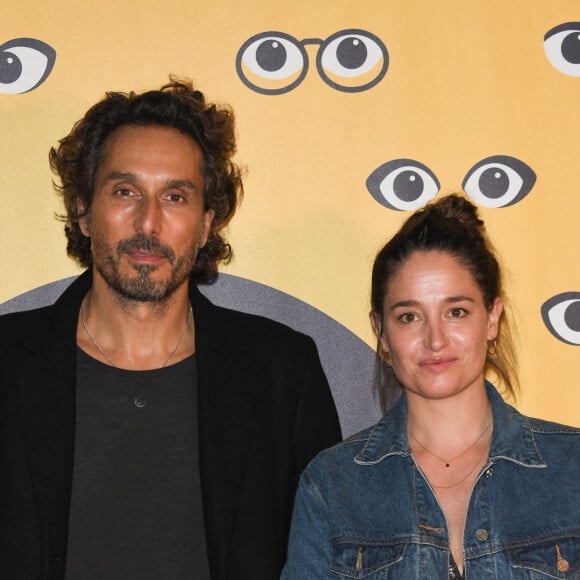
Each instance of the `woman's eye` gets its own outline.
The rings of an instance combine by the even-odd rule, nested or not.
[[[485,207],[496,208],[505,207],[517,203],[527,196],[534,185],[536,180],[536,174],[528,165],[516,158],[503,155],[497,155],[483,159],[470,169],[463,181],[463,189],[473,201]]]
[[[439,182],[431,170],[420,162],[409,159],[395,159],[385,163],[372,172],[366,181],[366,187],[376,201],[390,209],[405,211],[415,210],[424,206],[435,197],[439,190],[440,186]]]
[[[282,94],[292,90],[301,83],[308,71],[308,57],[304,48],[296,38],[282,32],[274,31],[259,33],[247,40],[239,49],[236,60],[236,69],[241,80],[252,90],[266,95]]]
[[[553,28],[546,33],[544,37],[544,50],[549,61],[558,71],[566,75],[576,77],[580,76],[580,22],[568,22],[559,25]]]
[[[357,92],[367,90],[377,84],[386,74],[389,62],[389,58],[387,48],[379,38],[367,31],[356,29],[350,29],[337,32],[325,40],[317,55],[317,67],[320,75],[328,85],[338,90],[346,92]]]
[[[56,59],[56,52],[52,47],[41,41],[31,38],[17,38],[0,45],[0,93],[11,94],[19,94],[31,91],[44,82],[51,72]]]
[[[452,310],[451,311],[451,316],[455,318],[459,318],[464,316],[466,312],[464,309],[460,308],[456,308]]]
[[[541,312],[544,323],[553,336],[565,343],[572,345],[580,345],[580,292],[565,292],[552,297],[545,302],[541,308]]]

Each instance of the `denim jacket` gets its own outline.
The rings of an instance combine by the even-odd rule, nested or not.
[[[411,455],[406,431],[407,409],[405,396],[374,426],[319,454],[303,473],[297,494],[291,531],[287,563],[281,580],[357,579],[374,580],[447,580],[450,555],[446,518],[431,487]],[[509,580],[580,579],[580,429],[525,417],[505,402],[492,385],[486,383],[494,420],[489,460],[478,475],[470,496],[463,537],[465,580]]]

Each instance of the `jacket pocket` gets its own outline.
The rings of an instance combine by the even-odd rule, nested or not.
[[[528,574],[516,577],[534,580],[555,579],[580,580],[580,538],[560,537],[562,538],[552,538],[522,546],[508,551],[508,556],[513,568],[528,572]]]
[[[344,540],[338,539],[333,542],[333,559],[331,567],[332,573],[346,579],[385,580],[394,576],[389,575],[389,570],[397,563],[402,561],[407,545],[406,543],[383,543],[366,539],[354,539]]]

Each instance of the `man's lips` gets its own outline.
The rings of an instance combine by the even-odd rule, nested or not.
[[[160,253],[151,251],[141,250],[133,249],[135,250],[129,250],[125,252],[126,254],[131,260],[141,262],[155,262],[160,261],[166,259],[166,256]]]
[[[171,249],[162,245],[157,239],[151,237],[147,237],[143,235],[137,235],[132,238],[123,240],[117,244],[117,250],[120,256],[124,255],[130,260],[139,263],[158,263],[166,260],[172,265],[175,257]]]

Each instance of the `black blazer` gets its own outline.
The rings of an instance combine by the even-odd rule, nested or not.
[[[312,339],[271,320],[214,306],[191,284],[190,297],[195,317],[198,388],[200,467],[207,544],[212,580],[277,580],[286,556],[286,544],[295,489],[300,472],[318,451],[340,440],[340,429],[334,403]],[[75,422],[76,327],[81,301],[93,282],[88,271],[74,282],[54,305],[32,311],[9,314],[0,318],[0,575],[1,579],[52,580],[64,578],[72,482]]]

